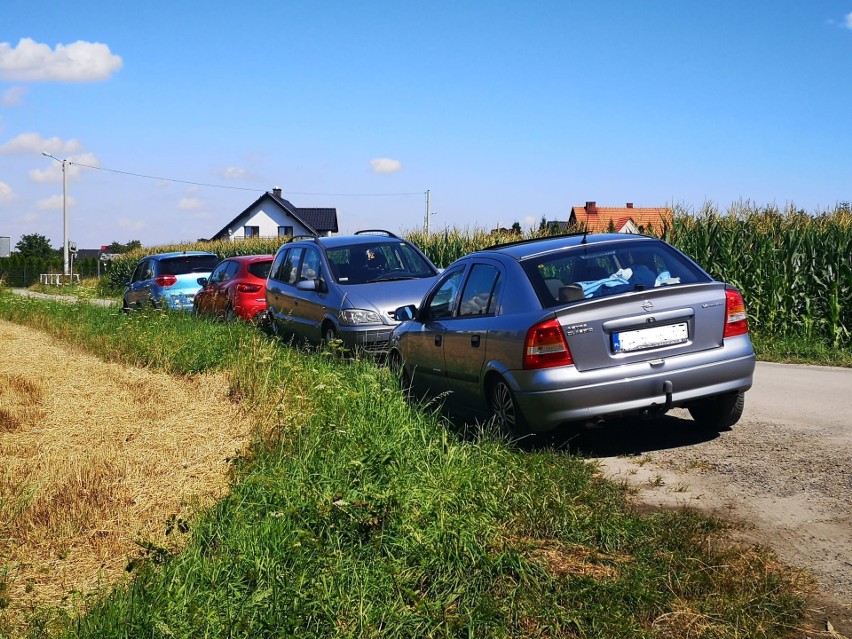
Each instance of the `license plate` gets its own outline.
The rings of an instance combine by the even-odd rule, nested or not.
[[[624,352],[629,352],[682,343],[688,341],[688,331],[686,322],[669,325],[652,327],[629,331],[617,332],[612,335],[613,352],[617,353]]]

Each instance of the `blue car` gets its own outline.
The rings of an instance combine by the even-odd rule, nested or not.
[[[200,278],[207,278],[220,260],[215,254],[201,251],[186,251],[158,254],[145,257],[137,265],[124,291],[122,309],[127,312],[147,308],[155,308],[192,311],[196,293],[201,289]]]

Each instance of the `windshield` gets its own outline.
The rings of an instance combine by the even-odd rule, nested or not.
[[[436,270],[415,249],[405,242],[378,242],[374,244],[359,244],[328,249],[327,254],[334,279],[341,284],[360,284],[381,281],[389,281],[405,279],[419,279],[436,275]]]
[[[683,255],[663,242],[643,242],[575,247],[524,261],[524,268],[543,306],[550,307],[570,302],[660,287],[711,281],[710,277]]]

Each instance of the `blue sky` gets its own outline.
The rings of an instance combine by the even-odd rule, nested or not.
[[[69,236],[81,249],[137,239],[151,246],[211,236],[264,192],[278,185],[297,207],[337,207],[342,233],[375,226],[401,232],[422,226],[429,189],[432,228],[536,225],[541,218],[566,220],[571,207],[593,199],[601,206],[663,206],[675,203],[698,210],[708,200],[724,209],[737,200],[822,211],[852,197],[852,0],[692,1],[663,0],[539,1],[307,1],[178,3],[150,0],[144,3],[3,1],[0,29],[0,237],[41,232],[59,249],[62,242],[62,166],[41,153],[68,160]]]

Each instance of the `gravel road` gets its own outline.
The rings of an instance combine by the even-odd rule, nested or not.
[[[697,429],[686,411],[676,410],[661,419],[646,422],[624,421],[597,430],[571,434],[566,441],[569,447],[599,461],[605,474],[636,487],[640,501],[658,506],[686,506],[714,513],[743,524],[745,537],[772,548],[781,560],[810,572],[820,585],[819,599],[836,630],[852,638],[852,409],[852,369],[758,363],[753,387],[747,394],[744,418],[731,430],[716,434]]]

